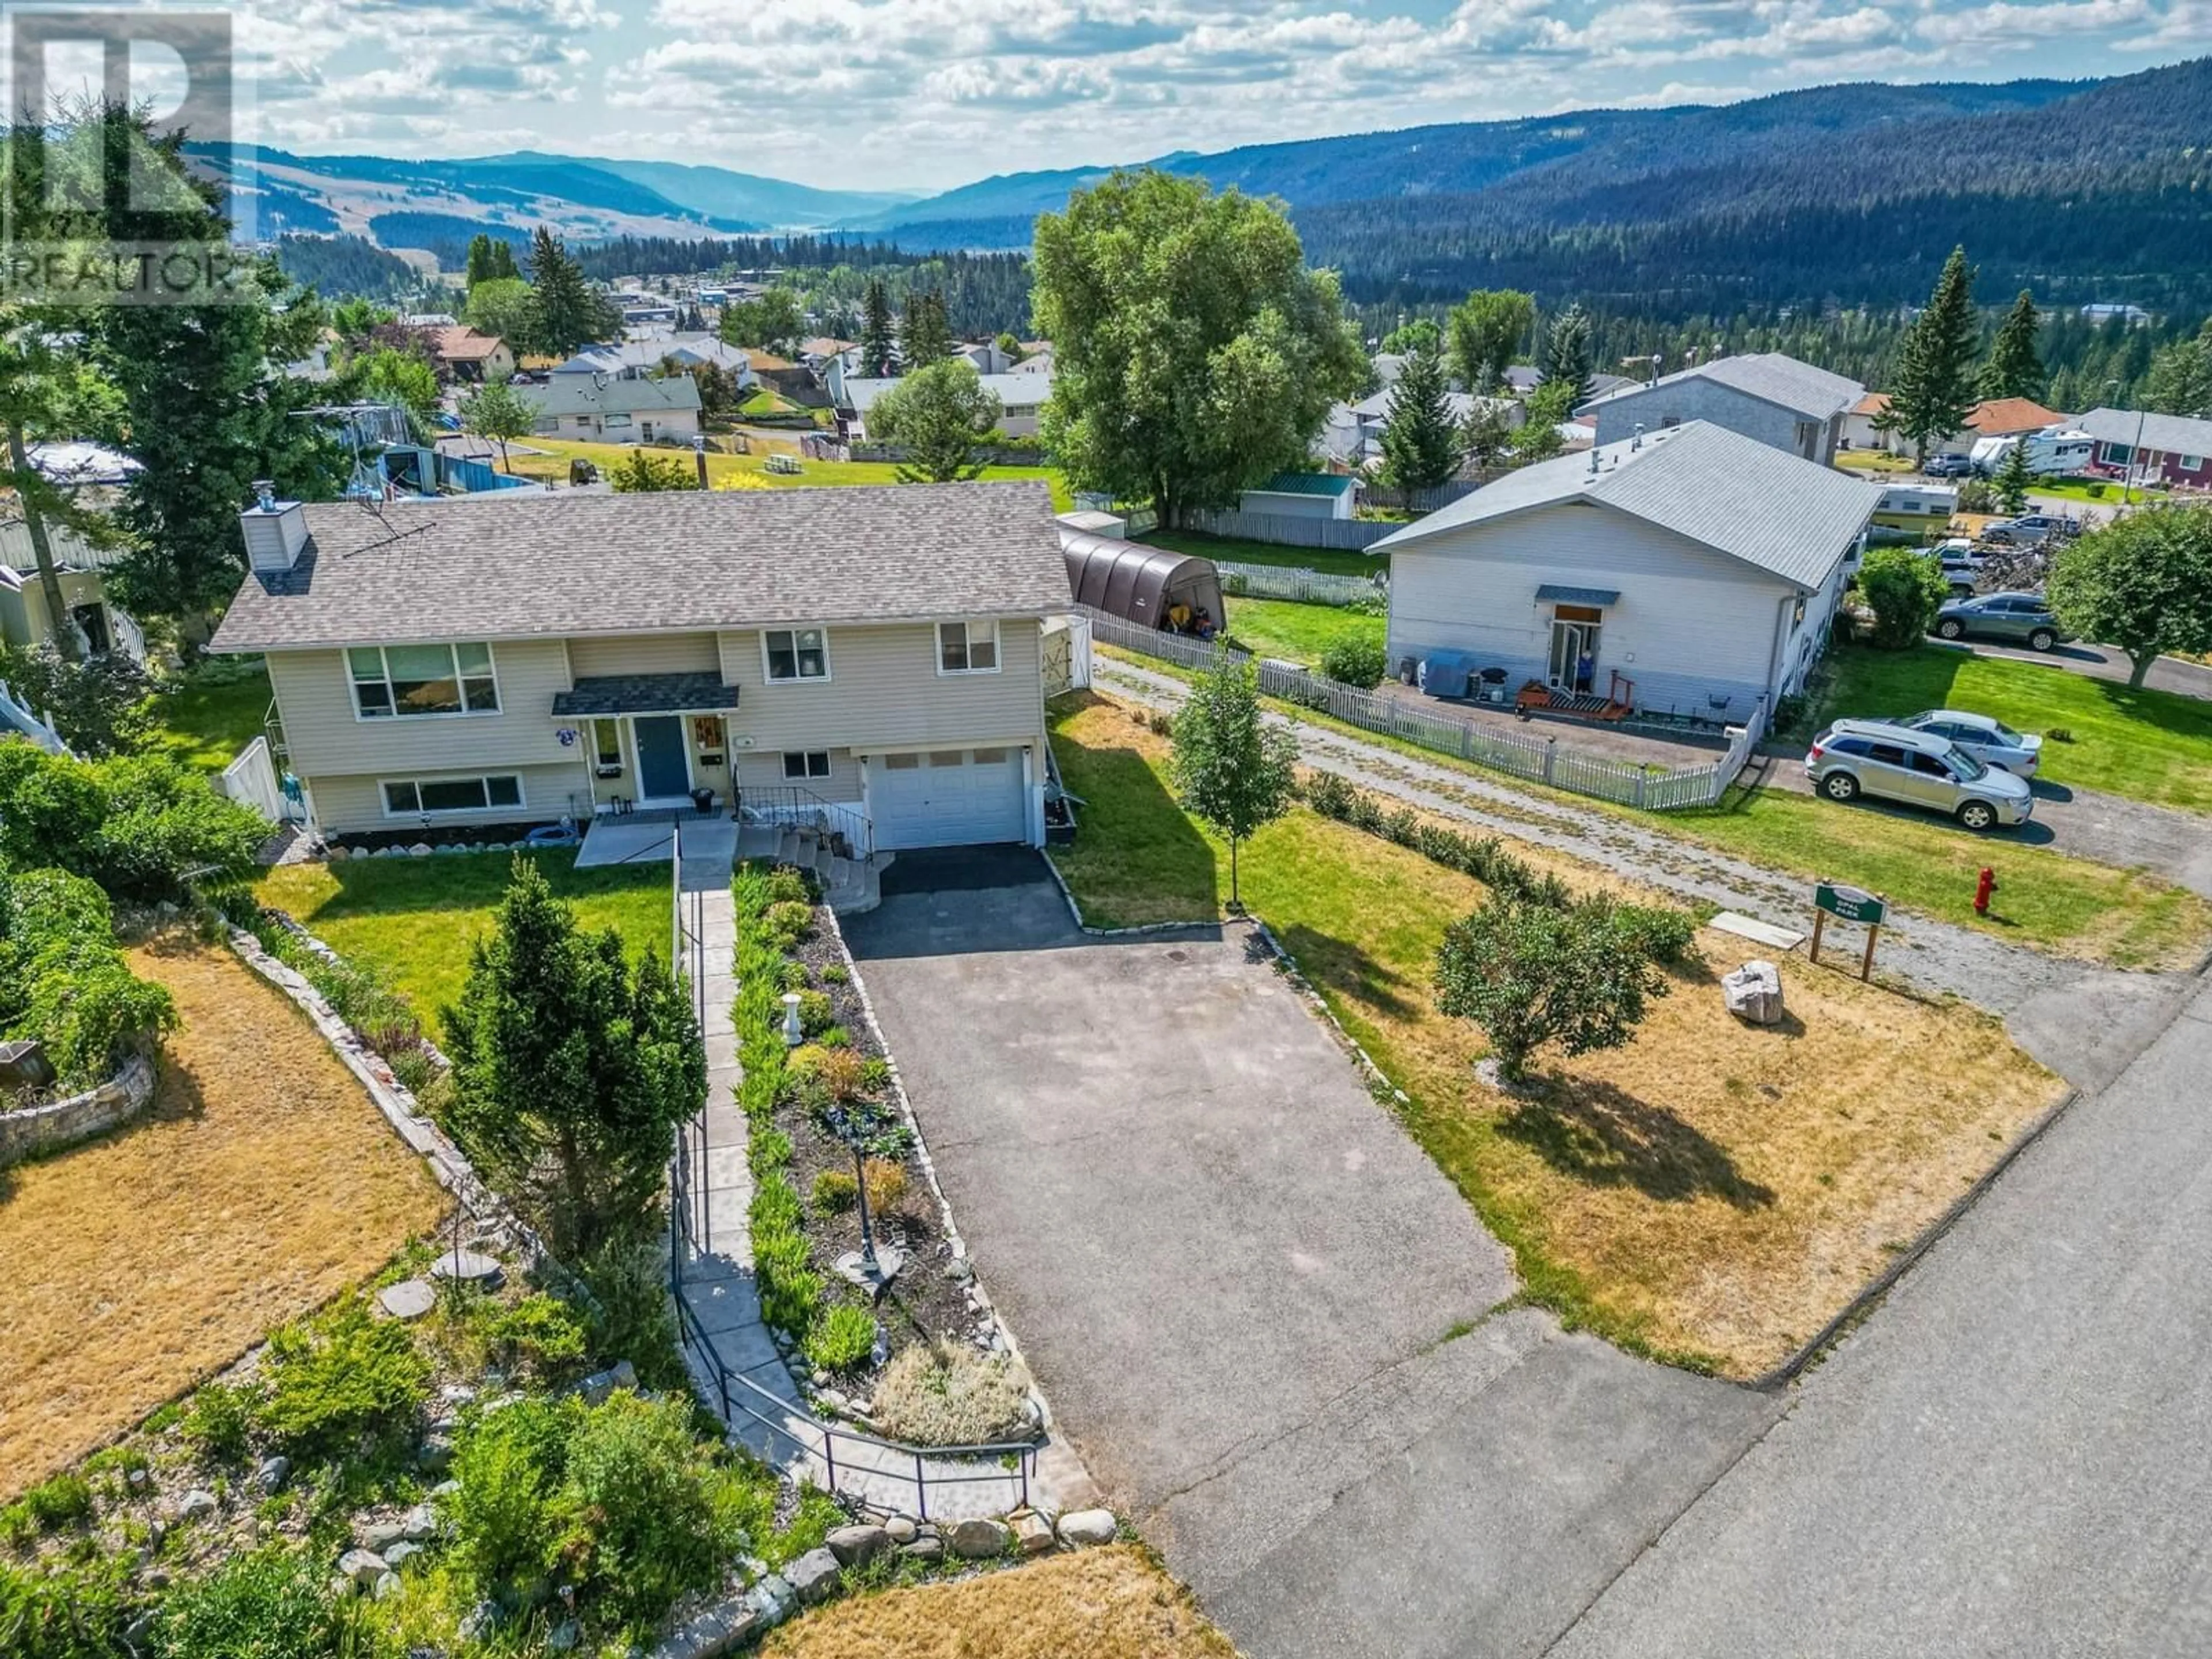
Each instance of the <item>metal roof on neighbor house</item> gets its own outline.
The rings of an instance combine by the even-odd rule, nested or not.
[[[2145,449],[2169,454],[2202,457],[2212,454],[2212,420],[2100,407],[2082,416],[2072,424],[2103,442],[2131,447],[2139,443]]]
[[[1866,526],[1882,492],[1881,488],[1705,422],[1693,422],[1519,469],[1376,543],[1374,550],[1391,550],[1480,527],[1496,520],[1563,503],[1581,501],[1611,508],[1673,532],[1811,592],[1825,582],[1844,551]]]
[[[1813,419],[1825,420],[1855,405],[1866,389],[1859,383],[1778,352],[1725,356],[1661,377],[1649,386],[1636,385],[1610,392],[1582,406],[1585,411],[1596,404],[1631,399],[1693,379],[1706,380]]]
[[[567,489],[526,496],[506,491],[387,504],[374,513],[357,503],[305,506],[307,544],[291,570],[247,575],[216,634],[211,648],[241,651],[441,640],[501,640],[738,629],[768,625],[1059,615],[1070,606],[1070,590],[1047,485],[1028,481],[599,495]]]
[[[1307,495],[1334,498],[1345,495],[1356,488],[1356,481],[1352,476],[1315,472],[1285,471],[1274,475],[1262,483],[1251,487],[1248,493],[1265,493]]]

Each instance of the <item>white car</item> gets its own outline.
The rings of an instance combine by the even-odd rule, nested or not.
[[[1890,724],[1948,739],[1953,745],[1987,766],[1996,768],[2024,779],[2032,779],[2038,772],[2043,740],[2039,735],[2022,733],[1988,716],[1957,710],[1936,709],[1923,711],[1892,720]]]

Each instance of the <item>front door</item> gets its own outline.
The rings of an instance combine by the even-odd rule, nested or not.
[[[1591,690],[1600,627],[1594,622],[1557,620],[1553,623],[1548,682],[1551,686],[1585,692]]]
[[[672,715],[639,717],[634,720],[641,799],[678,799],[689,793],[690,780],[684,753],[684,735],[682,719]]]

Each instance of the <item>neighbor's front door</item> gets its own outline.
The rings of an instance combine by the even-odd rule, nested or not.
[[[634,722],[638,757],[641,799],[678,799],[687,794],[690,782],[684,750],[685,740],[682,720],[675,715],[638,717]]]
[[[1555,620],[1553,624],[1548,679],[1552,687],[1588,691],[1590,688],[1590,673],[1594,669],[1599,632],[1596,623]],[[1584,670],[1585,661],[1591,665],[1591,670]]]

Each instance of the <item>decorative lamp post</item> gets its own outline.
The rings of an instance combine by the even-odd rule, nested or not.
[[[861,1235],[860,1267],[872,1279],[884,1278],[875,1249],[865,1179],[863,1143],[865,1133],[842,1105],[832,1105],[823,1115],[831,1133],[847,1146],[853,1157]]]

